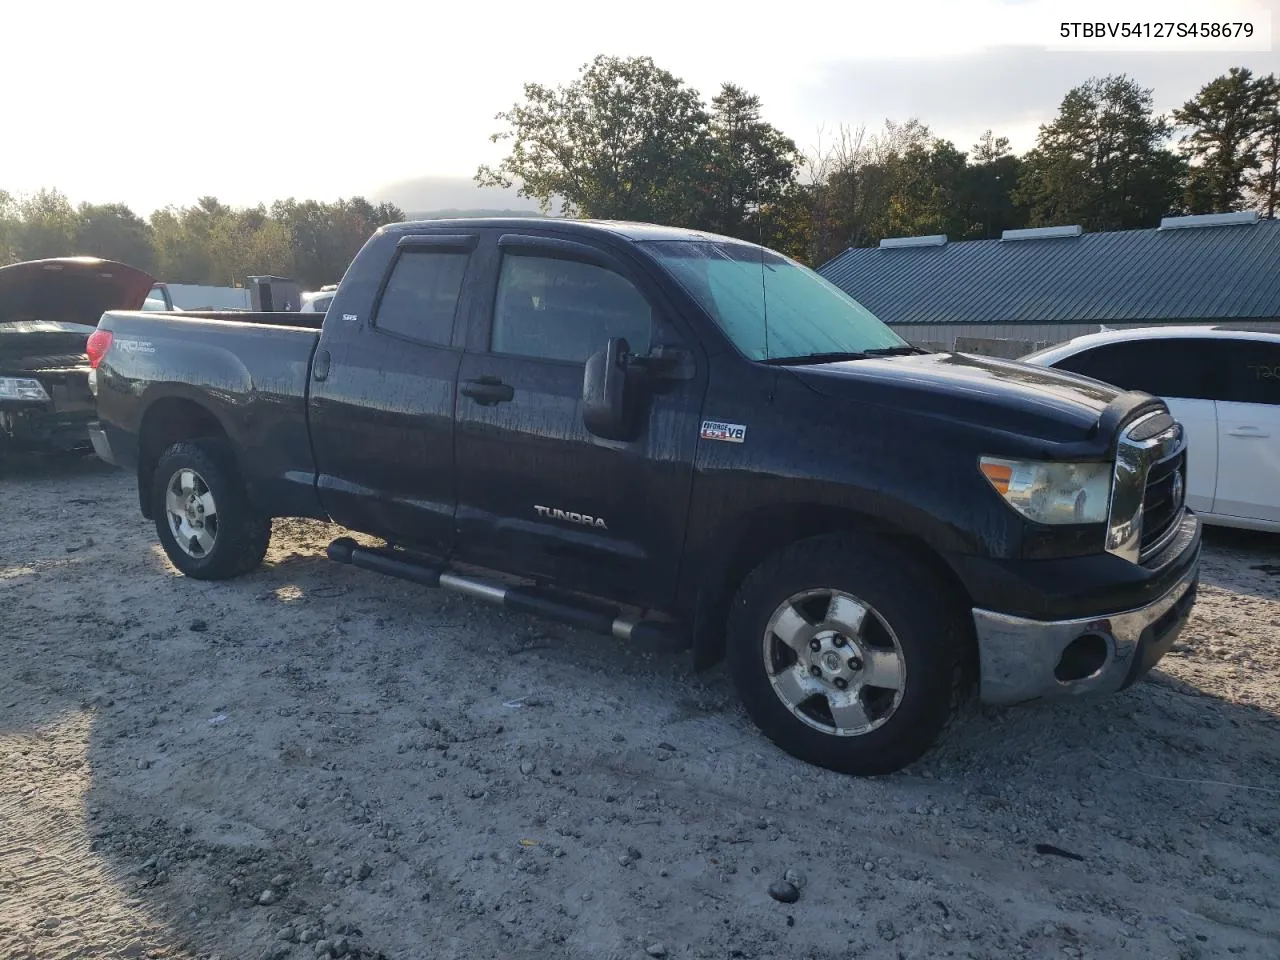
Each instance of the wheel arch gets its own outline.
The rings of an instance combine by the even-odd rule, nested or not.
[[[228,432],[219,418],[208,407],[193,399],[181,396],[166,396],[156,400],[148,406],[142,418],[138,434],[138,451],[137,470],[139,505],[144,518],[153,519],[150,493],[156,467],[165,450],[174,443],[206,437],[229,440]]]
[[[941,553],[919,535],[881,517],[846,507],[811,503],[791,503],[761,509],[733,524],[733,529],[719,538],[704,568],[692,613],[694,669],[705,670],[724,658],[726,647],[725,627],[732,598],[744,578],[766,558],[796,542],[818,536],[845,533],[891,542],[895,550],[908,553],[926,565],[957,603],[967,608],[970,604],[968,591]]]

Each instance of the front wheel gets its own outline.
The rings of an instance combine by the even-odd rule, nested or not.
[[[734,600],[728,624],[729,663],[737,690],[755,724],[783,750],[808,762],[844,773],[870,775],[894,772],[917,760],[932,746],[948,722],[963,686],[967,634],[963,611],[930,567],[912,555],[881,539],[828,536],[797,542],[761,564],[744,580]]]
[[[178,442],[167,449],[158,463],[152,481],[152,511],[157,533],[168,558],[184,575],[211,580],[233,578],[257,567],[265,556],[271,532],[271,519],[253,508],[228,447],[217,439]]]

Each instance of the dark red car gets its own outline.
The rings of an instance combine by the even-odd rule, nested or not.
[[[35,449],[72,450],[90,448],[86,425],[94,417],[95,403],[88,384],[89,365],[85,343],[105,310],[142,308],[154,286],[161,286],[145,271],[117,262],[89,257],[73,257],[22,262],[0,268],[0,455],[15,450]]]

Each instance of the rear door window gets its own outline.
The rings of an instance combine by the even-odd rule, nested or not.
[[[1228,357],[1226,368],[1227,386],[1225,399],[1230,401],[1271,405],[1280,405],[1280,344],[1239,339],[1226,341]]]
[[[469,256],[464,252],[409,247],[400,252],[381,296],[373,323],[375,329],[424,343],[446,346],[451,343],[455,315]]]

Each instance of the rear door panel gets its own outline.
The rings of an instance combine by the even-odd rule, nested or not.
[[[310,424],[317,466],[317,488],[326,511],[339,523],[444,556],[452,548],[456,502],[453,452],[456,381],[462,354],[461,336],[475,284],[475,250],[480,234],[451,232],[401,237],[387,254],[390,266],[378,289],[370,316],[344,313],[341,302],[328,314],[317,353],[310,397]]]
[[[1227,517],[1280,522],[1280,345],[1256,341],[1232,340],[1227,365],[1226,399],[1218,402],[1218,487],[1212,513]]]

